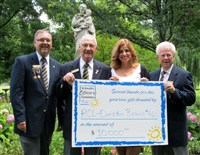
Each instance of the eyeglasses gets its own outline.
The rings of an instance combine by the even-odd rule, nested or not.
[[[51,39],[45,38],[39,38],[41,39],[37,39],[35,40],[41,42],[45,42],[45,41],[49,43],[50,41],[51,43]]]

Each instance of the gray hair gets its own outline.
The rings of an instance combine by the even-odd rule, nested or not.
[[[82,36],[80,40],[79,45],[81,45],[84,40],[89,39],[93,40],[95,42],[95,46],[97,46],[97,41],[95,37],[95,36],[88,34],[86,34]]]
[[[43,33],[45,32],[50,34],[51,36],[51,33],[46,29],[40,29],[36,31],[34,37],[34,41],[36,41],[36,39],[38,35],[38,34]]]
[[[163,48],[171,49],[171,50],[174,56],[176,52],[176,50],[175,45],[173,43],[166,41],[159,43],[156,48],[156,54],[159,55],[160,49]]]

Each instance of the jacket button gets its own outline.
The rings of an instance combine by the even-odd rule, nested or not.
[[[44,109],[43,112],[46,112],[46,109]]]

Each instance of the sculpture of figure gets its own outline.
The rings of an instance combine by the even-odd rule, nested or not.
[[[89,34],[94,35],[92,36],[96,36],[95,31],[95,29],[91,15],[91,10],[89,9],[86,10],[85,19],[85,28],[87,28]]]
[[[91,15],[91,10],[86,8],[88,7],[84,4],[82,4],[79,6],[79,10],[80,12],[73,17],[72,22],[72,28],[74,32],[75,41],[76,43],[76,49],[75,58],[79,57],[80,55],[78,49],[79,41],[82,36],[86,34],[90,34],[96,36],[95,31],[95,29]]]

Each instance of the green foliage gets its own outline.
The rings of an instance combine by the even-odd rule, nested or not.
[[[68,33],[68,32],[62,29],[57,29],[57,33],[53,33],[53,50],[52,48],[51,56],[61,63],[62,63],[62,64],[66,62],[74,59],[75,50],[75,46],[74,39],[70,39],[73,38],[73,35]]]
[[[200,144],[200,141],[196,141],[192,140],[194,141],[189,141],[188,145],[189,151],[191,154],[192,155],[198,155],[200,152],[200,146],[199,148]]]
[[[4,82],[8,82],[10,78],[10,74],[12,67],[13,62],[14,64],[14,58],[17,56],[30,53],[34,51],[33,42],[33,35],[38,28],[43,28],[47,27],[47,24],[42,24],[38,18],[39,14],[34,8],[32,4],[32,1],[22,0],[9,0],[1,4],[2,10],[1,9],[2,14],[0,18],[0,40],[1,44],[0,45],[0,61],[1,65],[0,70],[0,83]]]
[[[115,147],[102,147],[101,150],[101,155],[117,155],[117,152]]]
[[[18,155],[22,154],[21,148],[19,146],[20,144],[18,140],[18,136],[17,135],[13,135],[14,115],[13,117],[12,111],[11,104],[6,102],[1,102],[0,105],[0,155],[8,154],[9,155],[14,154]]]
[[[103,62],[109,66],[110,66],[111,58],[112,49],[115,43],[118,39],[117,37],[113,37],[108,35],[109,34],[102,34],[101,36],[101,34],[97,36],[98,48],[98,50],[95,56],[96,59],[102,62]]]
[[[152,53],[154,52],[157,44],[162,41],[167,40],[171,41],[176,45],[179,52],[180,61],[179,62],[180,66],[190,71],[193,75],[195,84],[198,84],[200,80],[199,73],[200,69],[199,48],[200,35],[199,26],[200,18],[199,16],[200,8],[197,0],[182,1],[182,2],[171,0],[167,1],[155,0],[151,1],[137,0],[134,1],[130,0],[123,1],[109,0],[82,1],[66,0],[45,0],[47,1],[39,0],[32,1],[22,0],[8,0],[7,2],[3,1],[0,6],[1,13],[0,22],[0,61],[1,65],[0,70],[0,82],[10,81],[9,80],[12,65],[16,56],[30,53],[34,51],[33,42],[33,37],[34,33],[37,29],[46,28],[51,29],[53,33],[53,49],[51,55],[61,63],[72,60],[74,58],[75,48],[74,36],[71,27],[71,21],[74,15],[78,13],[78,7],[83,1],[91,11],[95,27],[97,31],[97,38],[99,41],[99,51],[96,57],[107,64],[110,64],[110,53],[115,39],[126,37],[141,48],[138,50],[140,62],[149,68],[148,70],[152,71],[160,65],[155,63],[154,64],[155,57]],[[51,27],[49,23],[44,23],[37,18],[44,12],[45,12],[55,25],[57,23],[60,27],[54,31]],[[102,52],[102,56],[98,54]]]
[[[101,150],[101,155],[118,155],[115,147],[110,147],[112,146],[108,147],[102,147]],[[141,151],[140,155],[151,155],[152,154],[151,151],[151,147],[149,146],[145,146],[145,148],[144,146],[142,150],[144,151]]]
[[[63,133],[62,131],[58,132],[59,131],[55,131],[53,135],[52,142],[50,146],[50,151],[52,155],[59,155],[63,154],[64,144],[64,139],[62,135]]]
[[[179,48],[179,52],[181,53],[180,58],[182,60],[181,63],[183,66],[191,72],[193,76],[193,80],[195,84],[196,88],[197,86],[198,85],[200,80],[200,76],[198,75],[200,75],[198,67],[199,69],[200,67],[200,63],[199,59],[200,55],[200,47],[194,48],[196,47],[190,46],[184,45],[186,46],[183,46]],[[183,59],[186,58],[188,59]]]
[[[160,65],[158,61],[157,56],[154,52],[148,50],[140,47],[141,46],[135,45],[134,46],[134,47],[136,50],[138,54],[138,61],[147,68],[149,72],[150,72],[154,71],[160,67]]]
[[[199,135],[200,131],[200,108],[199,110],[200,104],[200,94],[198,89],[196,92],[197,96],[197,98],[196,102],[193,106],[189,107],[187,115],[188,119],[188,140],[189,138],[188,147],[190,152],[193,153],[200,153],[200,133]]]
[[[19,136],[15,134],[12,133],[12,141],[9,142],[11,143],[0,142],[0,155],[22,155],[22,151],[21,146],[19,139]]]
[[[154,1],[141,1],[137,0],[133,2],[132,0],[120,1],[108,0],[110,1],[101,0],[97,0],[94,5],[92,2],[84,2],[93,10],[93,14],[96,28],[103,33],[107,33],[107,34],[121,38],[122,37],[126,37],[134,43],[145,49],[149,54],[152,50],[154,53],[156,45],[160,42],[167,40],[173,42],[177,47],[179,59],[177,65],[184,68],[190,71],[193,75],[195,84],[198,84],[200,80],[200,70],[199,47],[199,38],[200,32],[197,26],[200,20],[199,16],[200,8],[197,4],[199,0],[189,1],[185,1],[181,2],[172,0],[166,1],[162,1],[158,0]],[[184,50],[188,49],[187,55],[184,54]]]
[[[2,104],[1,102],[0,107],[0,141],[5,142],[3,143],[8,144],[12,141],[12,137],[13,127],[14,117],[12,113],[11,105],[9,103],[5,104]]]

